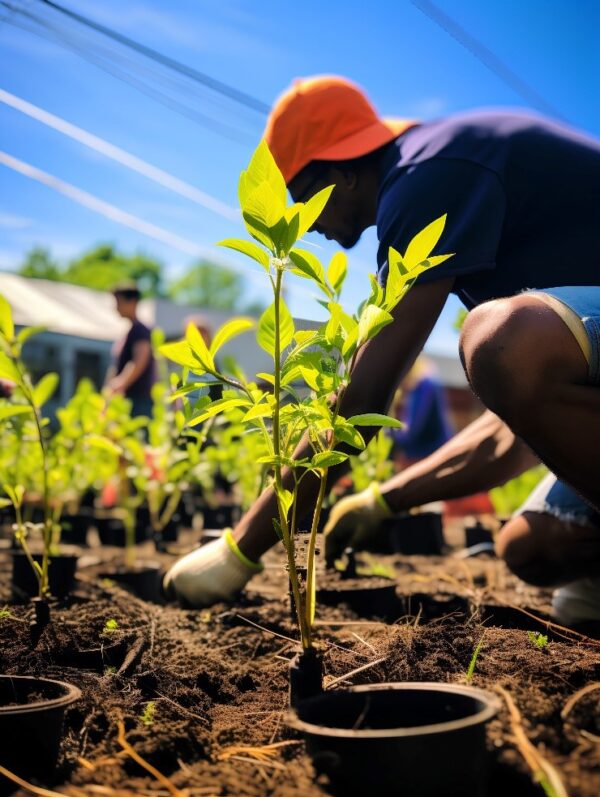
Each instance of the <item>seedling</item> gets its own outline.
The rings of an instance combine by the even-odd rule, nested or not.
[[[109,635],[120,629],[119,628],[119,624],[117,620],[112,618],[106,621],[103,629],[102,634]]]
[[[140,716],[140,721],[144,726],[149,727],[153,725],[155,714],[156,705],[155,701],[150,701],[145,704],[144,709]]]
[[[484,631],[473,652],[466,674],[465,679],[467,684],[471,683],[473,678],[477,661],[484,639],[486,631]]]
[[[371,294],[354,317],[346,313],[339,300],[347,269],[345,254],[335,253],[326,270],[314,254],[296,245],[319,218],[335,186],[326,187],[304,203],[287,204],[286,184],[265,142],[261,142],[239,182],[239,198],[246,228],[253,240],[227,239],[221,244],[248,256],[263,268],[274,299],[257,323],[256,338],[259,345],[272,358],[273,372],[256,374],[256,381],[249,381],[241,371],[233,373],[217,363],[215,357],[225,342],[256,327],[252,319],[240,318],[228,322],[216,334],[209,348],[196,327],[190,324],[182,341],[163,345],[160,352],[184,368],[182,385],[173,396],[182,398],[208,383],[201,376],[223,384],[223,398],[214,401],[202,396],[186,421],[192,427],[234,409],[243,410],[241,422],[262,435],[267,453],[256,462],[267,467],[277,503],[278,516],[273,519],[274,530],[285,547],[290,581],[303,651],[311,650],[316,598],[315,563],[317,532],[326,489],[329,468],[346,462],[350,454],[340,450],[342,443],[361,452],[366,444],[360,430],[370,427],[400,426],[399,422],[378,412],[343,417],[341,410],[357,357],[362,348],[393,320],[391,313],[419,275],[452,255],[430,256],[444,230],[445,215],[434,221],[412,239],[404,255],[390,248],[388,260],[389,272],[385,289],[371,276]],[[284,298],[284,287],[290,273],[308,281],[321,295],[320,304],[327,310],[328,320],[315,330],[297,330]],[[295,556],[295,541],[298,529],[297,502],[302,481],[309,476],[317,479],[318,489],[310,530],[305,579],[300,578]]]
[[[528,631],[527,634],[530,640],[536,648],[541,649],[545,649],[548,644],[548,636],[544,635],[539,632]]]

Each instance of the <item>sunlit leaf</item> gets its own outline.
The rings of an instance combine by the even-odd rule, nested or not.
[[[447,214],[445,214],[432,222],[414,236],[407,247],[404,257],[404,262],[407,268],[410,269],[428,258],[439,241],[444,230]]]
[[[255,324],[255,320],[248,318],[235,318],[222,326],[217,332],[210,347],[210,352],[213,357],[223,345],[232,338],[250,330],[254,328]]]
[[[268,272],[269,270],[269,254],[253,242],[241,239],[230,239],[221,240],[218,245],[240,252],[248,256],[257,262]]]
[[[346,453],[338,451],[324,451],[326,452],[321,452],[314,455],[311,461],[311,467],[323,469],[335,466],[340,464],[348,459],[349,455]]]
[[[187,325],[185,336],[193,355],[197,358],[206,370],[214,370],[215,366],[213,357],[207,346],[205,341],[197,326],[192,322]]]
[[[159,348],[159,352],[166,358],[196,373],[204,372],[206,369],[201,369],[199,363],[192,353],[189,343],[184,340],[165,344]]]
[[[367,413],[353,416],[347,419],[348,423],[354,426],[373,426],[397,428],[402,428],[403,424],[396,419],[384,414],[374,413]]]
[[[261,347],[272,356],[275,356],[275,305],[273,302],[264,312],[259,320],[257,332],[257,341]],[[293,340],[295,330],[294,327],[293,319],[283,299],[280,297],[279,304],[280,348],[282,352]]]
[[[188,420],[187,425],[190,426],[195,426],[211,417],[212,417],[236,407],[246,407],[250,406],[250,402],[245,399],[220,399],[210,404],[200,414],[195,416]]]
[[[32,409],[29,405],[13,404],[7,404],[0,407],[0,421],[3,421],[11,417],[23,414],[31,413]]]
[[[381,308],[374,305],[366,305],[363,310],[360,316],[358,328],[358,344],[359,346],[374,337],[384,327],[393,321],[392,316],[386,311]]]
[[[298,233],[298,238],[302,238],[309,230],[318,219],[329,199],[335,186],[331,185],[319,191],[306,202],[300,212],[300,223]]]
[[[342,252],[338,252],[332,257],[327,270],[327,278],[336,293],[339,294],[343,285],[347,272],[347,256]]]
[[[37,407],[42,407],[51,397],[54,393],[59,383],[59,374],[52,372],[44,375],[38,382],[33,389],[33,399]]]
[[[0,332],[7,340],[11,341],[14,336],[14,326],[11,306],[4,296],[0,294]]]

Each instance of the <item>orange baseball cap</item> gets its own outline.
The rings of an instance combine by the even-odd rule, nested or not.
[[[343,160],[355,158],[365,155],[393,140],[410,127],[418,123],[413,120],[380,118],[364,92],[353,82],[339,76],[317,76],[309,78],[295,80],[290,88],[277,99],[267,122],[264,137],[284,177],[287,185],[310,162],[316,160]]]

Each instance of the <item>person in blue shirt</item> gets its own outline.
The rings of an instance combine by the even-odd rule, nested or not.
[[[379,486],[343,500],[334,509],[325,532],[329,557],[378,524],[386,515],[436,500],[455,498],[499,485],[542,460],[554,474],[501,532],[496,549],[514,572],[531,583],[558,586],[554,608],[563,623],[600,621],[600,385],[600,142],[590,136],[535,114],[500,110],[472,111],[424,123],[380,118],[360,88],[340,77],[319,77],[296,81],[274,106],[264,134],[294,201],[305,201],[325,186],[335,184],[331,199],[312,228],[347,249],[355,245],[367,228],[375,225],[379,242],[377,261],[380,282],[386,282],[388,247],[404,252],[413,235],[444,214],[448,217],[437,251],[456,255],[421,275],[394,314],[394,321],[362,350],[340,410],[344,416],[387,409],[391,395],[423,347],[450,293],[456,294],[470,311],[461,330],[460,355],[470,385],[488,409],[486,413],[431,455]],[[276,542],[271,520],[276,513],[273,493],[268,489],[225,541],[180,560],[165,577],[165,587],[196,606],[233,596],[259,568],[260,556]],[[317,488],[306,479],[300,501],[309,507]]]

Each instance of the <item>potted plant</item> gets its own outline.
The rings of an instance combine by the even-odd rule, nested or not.
[[[209,348],[193,324],[187,328],[185,340],[161,346],[162,354],[185,368],[185,374],[207,375],[223,384],[223,398],[198,405],[186,423],[192,427],[231,410],[243,411],[242,421],[262,435],[267,452],[257,463],[267,465],[277,500],[278,517],[273,520],[275,530],[284,545],[304,661],[314,661],[313,628],[316,588],[315,555],[320,516],[326,492],[328,468],[346,461],[349,454],[339,449],[342,444],[361,450],[366,446],[359,427],[399,426],[399,422],[382,414],[365,414],[344,419],[339,409],[360,349],[392,320],[391,312],[420,273],[450,256],[445,255],[427,259],[443,231],[445,218],[438,219],[413,242],[408,259],[391,250],[387,285],[385,289],[371,277],[371,294],[354,317],[345,312],[339,300],[346,273],[346,257],[341,253],[334,255],[326,270],[313,253],[296,246],[323,210],[334,186],[322,190],[307,202],[288,206],[286,185],[264,141],[260,144],[240,179],[239,194],[245,225],[254,241],[229,239],[221,244],[245,254],[262,266],[272,293],[272,302],[261,316],[256,327],[257,342],[273,359],[273,371],[256,375],[257,379],[269,385],[269,390],[259,387],[257,381],[247,381],[242,373],[231,374],[219,368],[214,358],[226,341],[255,327],[250,319],[234,319],[219,330]],[[328,320],[315,330],[297,330],[284,298],[284,283],[290,272],[309,281],[321,293]],[[310,473],[319,480],[319,491],[311,521],[305,561],[297,562],[295,542],[298,534],[297,498],[301,483]],[[300,459],[293,456],[297,445],[305,434],[310,442],[311,456]],[[309,389],[303,398],[298,391],[299,381]],[[181,389],[194,390],[193,380]]]
[[[48,448],[47,422],[42,413],[43,406],[53,394],[58,384],[58,376],[55,372],[44,375],[35,385],[21,358],[23,343],[40,329],[26,328],[16,333],[10,306],[4,297],[0,296],[0,378],[8,380],[14,385],[13,397],[1,406],[0,419],[11,424],[14,464],[3,472],[3,490],[15,511],[15,537],[26,558],[25,570],[18,555],[13,556],[13,586],[23,584],[25,593],[38,593],[35,605],[40,628],[48,622],[49,612],[46,599],[52,590],[56,594],[66,594],[73,585],[77,557],[59,557],[58,546],[60,527],[55,524],[52,511]],[[25,484],[21,480],[23,476],[34,479],[39,486],[41,506],[41,521],[34,523],[24,521],[23,514]],[[32,550],[30,536],[32,532],[41,534],[41,551]],[[29,574],[34,591],[23,574]]]

